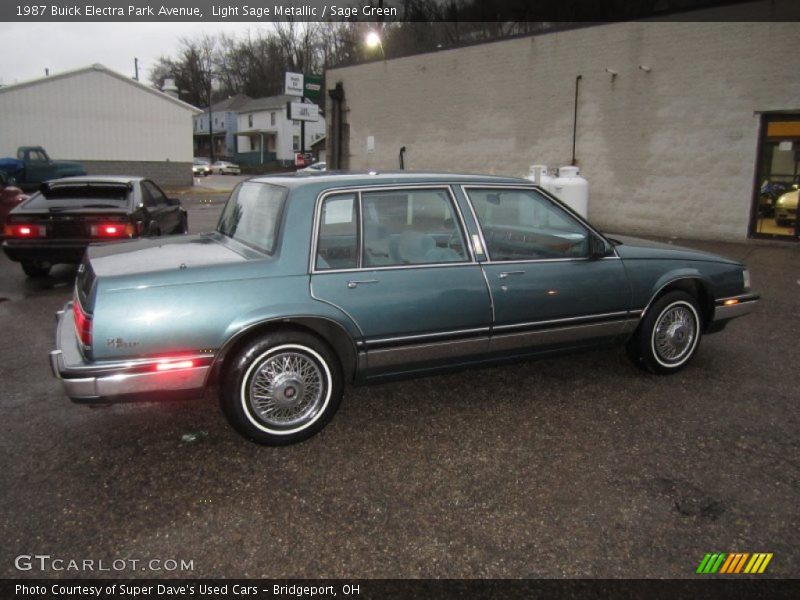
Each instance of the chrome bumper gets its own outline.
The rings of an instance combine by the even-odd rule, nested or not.
[[[745,294],[728,298],[723,298],[716,301],[713,320],[715,322],[727,321],[731,319],[746,315],[754,311],[758,303],[760,296],[757,294]]]
[[[50,352],[50,364],[53,375],[61,381],[67,395],[73,400],[79,402],[107,402],[133,400],[155,400],[164,397],[190,397],[201,394],[213,360],[213,355],[200,355],[188,357],[197,366],[172,370],[156,370],[164,359],[141,359],[125,361],[87,363],[84,359],[79,349],[70,302],[60,311],[56,312],[56,349]]]

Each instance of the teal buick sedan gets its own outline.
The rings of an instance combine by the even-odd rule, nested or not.
[[[712,254],[620,236],[606,236],[550,194],[525,180],[492,176],[407,173],[299,174],[253,178],[236,186],[223,210],[216,231],[167,239],[139,239],[89,248],[79,269],[72,301],[58,314],[57,347],[50,356],[53,371],[73,401],[91,403],[199,396],[217,387],[225,416],[242,435],[261,444],[280,445],[301,441],[320,431],[338,410],[346,383],[360,384],[608,345],[624,345],[635,364],[653,373],[670,374],[684,368],[696,353],[702,335],[720,331],[732,319],[752,311],[758,300],[743,264]]]

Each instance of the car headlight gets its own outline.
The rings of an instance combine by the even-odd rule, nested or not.
[[[744,269],[742,273],[744,290],[749,292],[751,283],[750,278],[750,274],[748,269]]]
[[[783,196],[778,199],[776,204],[779,205],[783,205],[785,202],[785,200]]]

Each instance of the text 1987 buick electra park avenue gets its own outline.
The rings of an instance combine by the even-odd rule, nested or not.
[[[744,266],[721,256],[629,238],[606,237],[546,192],[524,180],[476,175],[396,173],[270,176],[244,181],[232,192],[214,232],[171,239],[136,240],[89,248],[78,273],[73,300],[58,314],[57,349],[51,353],[51,366],[71,399],[84,403],[201,395],[206,388],[217,385],[225,415],[237,430],[254,441],[277,446],[306,439],[322,429],[339,407],[345,383],[363,384],[396,377],[609,344],[625,345],[634,363],[654,373],[676,373],[696,354],[701,335],[721,330],[731,319],[751,312],[757,301]]]

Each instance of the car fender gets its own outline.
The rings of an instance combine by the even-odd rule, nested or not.
[[[342,363],[342,367],[348,379],[352,381],[358,368],[358,356],[357,341],[359,334],[358,328],[348,315],[335,307],[321,302],[308,307],[310,310],[300,312],[296,304],[274,305],[269,306],[269,316],[265,316],[265,310],[255,310],[240,316],[228,326],[223,336],[225,340],[216,353],[212,369],[210,370],[206,385],[213,383],[218,378],[221,368],[230,352],[247,339],[275,327],[295,327],[308,330],[323,339],[332,347]]]
[[[702,290],[707,294],[711,301],[710,307],[713,312],[713,285],[710,279],[697,268],[683,267],[668,271],[660,276],[653,285],[650,291],[649,298],[640,316],[640,320],[645,317],[650,307],[662,294],[665,290],[675,286],[681,282],[689,282],[700,285]],[[698,298],[704,310],[708,310],[707,302],[707,298]]]

